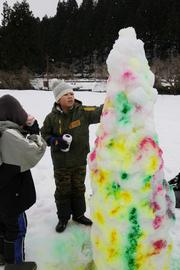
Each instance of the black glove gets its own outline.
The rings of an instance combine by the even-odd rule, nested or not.
[[[69,150],[72,139],[72,136],[69,134],[63,134],[58,137],[51,137],[50,140],[50,144],[56,146],[58,146],[60,150],[64,152],[68,152]]]
[[[26,130],[28,134],[35,134],[39,135],[39,130],[40,132],[39,126],[37,120],[35,120],[33,124],[34,125],[28,126],[29,125],[24,126],[25,132]]]

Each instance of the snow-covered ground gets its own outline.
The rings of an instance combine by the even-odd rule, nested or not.
[[[65,80],[73,86],[74,90],[85,91],[102,92],[106,92],[106,89],[107,85],[105,80],[91,80],[91,81],[87,79],[78,79],[76,80]],[[38,78],[31,80],[31,84],[35,90],[48,90],[47,85],[47,79],[45,78]],[[49,88],[51,88],[52,84],[54,79],[50,79],[48,80]]]
[[[42,160],[32,170],[37,192],[37,201],[35,205],[27,211],[28,221],[28,230],[25,243],[26,247],[26,260],[36,260],[39,270],[88,270],[92,269],[92,255],[90,239],[90,229],[82,225],[78,225],[71,221],[68,224],[67,228],[64,233],[59,234],[55,232],[55,228],[57,221],[56,212],[53,194],[55,189],[52,166],[49,149],[48,148]],[[180,127],[178,117],[180,114],[180,96],[158,96],[154,114],[157,132],[159,136],[160,145],[164,153],[165,173],[167,180],[171,179],[175,175],[180,171]],[[28,112],[37,118],[41,127],[45,117],[51,110],[54,100],[53,95],[51,91],[20,91],[0,90],[0,96],[8,93],[17,98]],[[172,270],[180,270],[180,209],[176,209],[176,222],[171,233],[174,241],[174,245],[172,265]],[[105,93],[81,92],[75,92],[76,98],[82,100],[84,104],[91,105],[98,105],[104,102]],[[87,174],[86,181],[87,216],[89,216],[89,208],[88,208],[91,192],[89,174]],[[97,125],[90,126],[90,142],[92,148],[93,146]]]

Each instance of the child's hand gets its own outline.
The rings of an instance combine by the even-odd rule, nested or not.
[[[50,140],[50,144],[55,146],[59,146],[60,150],[64,152],[70,151],[69,150],[72,139],[72,136],[69,134],[62,134],[64,135],[60,135],[59,137],[51,137]]]
[[[39,126],[37,120],[35,120],[32,125],[28,125],[24,126],[24,130],[28,132],[30,134],[35,134],[39,135],[39,130],[40,132]]]

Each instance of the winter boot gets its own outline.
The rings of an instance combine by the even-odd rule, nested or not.
[[[175,206],[176,208],[180,208],[180,190],[174,190],[176,201],[176,205]]]
[[[173,188],[176,192],[177,191],[180,190],[180,172],[179,174],[174,177],[174,178],[169,181],[169,183]]]
[[[5,264],[4,253],[4,238],[2,237],[0,237],[0,266],[3,266]]]
[[[5,260],[3,255],[1,253],[0,256],[0,266],[6,265],[5,264]]]
[[[37,268],[37,266],[35,262],[23,262],[19,264],[7,264],[5,265],[5,269],[3,270],[36,270]]]
[[[88,218],[83,215],[79,217],[73,217],[73,220],[79,223],[84,225],[91,226],[92,225],[92,221]]]
[[[55,230],[56,228],[56,232],[60,233],[64,231],[66,228],[68,221],[65,221],[59,220],[58,225],[57,223]]]

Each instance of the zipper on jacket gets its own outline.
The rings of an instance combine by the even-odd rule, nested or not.
[[[61,136],[62,132],[61,123],[61,118],[59,121],[59,133]]]

